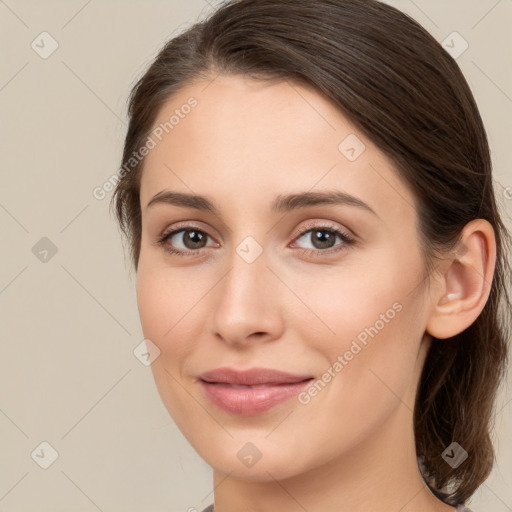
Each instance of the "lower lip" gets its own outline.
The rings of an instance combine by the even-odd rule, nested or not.
[[[244,388],[234,388],[225,384],[216,383],[200,382],[207,396],[215,405],[228,412],[243,415],[253,415],[264,412],[277,405],[295,396],[312,381],[310,380],[293,383],[254,388],[250,387]]]

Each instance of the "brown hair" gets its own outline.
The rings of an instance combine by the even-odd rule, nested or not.
[[[512,281],[507,261],[512,239],[500,217],[493,187],[491,158],[485,129],[470,88],[455,61],[423,27],[401,11],[375,0],[244,0],[227,2],[206,19],[166,43],[144,75],[136,82],[129,99],[129,122],[122,162],[127,162],[144,143],[162,106],[183,86],[216,73],[245,74],[258,79],[288,80],[311,85],[332,100],[354,125],[392,159],[400,176],[414,192],[419,219],[419,228],[427,272],[432,272],[434,259],[457,244],[463,227],[473,219],[484,218],[494,226],[497,246],[497,261],[490,294],[483,311],[472,325],[449,340],[434,340],[424,365],[414,411],[416,446],[425,480],[436,495],[453,505],[467,500],[490,474],[494,461],[494,449],[490,438],[496,395],[507,366],[511,304],[507,289]],[[140,180],[144,159],[119,178],[112,200],[120,226],[129,241],[133,265],[137,271],[141,239]],[[441,457],[444,450],[455,440],[470,454],[461,465],[454,469]],[[440,491],[449,487],[452,492],[449,496]]]

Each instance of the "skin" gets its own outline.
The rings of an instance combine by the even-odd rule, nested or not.
[[[417,233],[417,212],[413,194],[400,179],[390,160],[328,101],[311,88],[288,82],[260,82],[242,76],[219,76],[212,81],[198,81],[178,91],[161,110],[154,126],[164,122],[193,95],[199,103],[147,156],[139,190],[143,225],[136,291],[143,332],[161,351],[151,368],[163,403],[189,442],[214,470],[215,512],[290,511],[351,512],[374,510],[378,502],[379,512],[447,512],[455,510],[432,495],[418,472],[412,421],[415,395],[425,358],[434,336],[444,339],[462,331],[480,315],[489,294],[496,254],[492,227],[481,219],[466,225],[459,249],[439,263],[438,271],[425,278],[425,266]],[[197,376],[222,365],[242,369],[264,367],[313,376],[318,380],[366,327],[372,326],[394,303],[402,308],[307,405],[293,398],[257,416],[240,416],[219,409],[204,396]],[[360,198],[375,211],[376,215],[353,205],[316,205],[278,215],[269,210],[275,195],[336,189]],[[187,222],[208,235],[195,256],[175,256],[156,243],[160,235]],[[219,209],[219,215],[168,204],[147,205],[152,197],[163,190],[206,195]],[[356,243],[348,245],[338,238],[324,250],[312,240],[313,231],[299,237],[302,227],[339,228],[355,237]],[[346,136],[355,134],[367,148],[355,161],[349,161],[337,147]],[[248,263],[235,250],[248,235],[255,239],[263,251],[253,263]],[[247,468],[236,455],[248,441],[261,453],[260,461]],[[175,234],[166,245],[194,254],[194,247],[183,235],[191,231]],[[301,249],[316,250],[317,256],[304,254]]]

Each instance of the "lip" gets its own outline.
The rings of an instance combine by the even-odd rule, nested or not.
[[[226,367],[222,367],[199,375],[199,382],[209,400],[215,405],[228,412],[241,415],[253,415],[261,413],[295,396],[314,378],[310,375],[297,375],[273,369],[263,368],[254,368],[242,371]]]

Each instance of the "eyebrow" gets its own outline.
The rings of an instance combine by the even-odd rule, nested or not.
[[[271,211],[275,213],[282,213],[318,205],[346,205],[358,207],[367,211],[378,217],[378,215],[367,203],[356,197],[341,191],[334,190],[326,191],[297,193],[286,195],[278,195],[271,205]],[[195,209],[201,211],[206,211],[219,216],[219,210],[210,199],[204,196],[163,190],[151,198],[146,207],[146,209],[157,204],[166,204]]]

